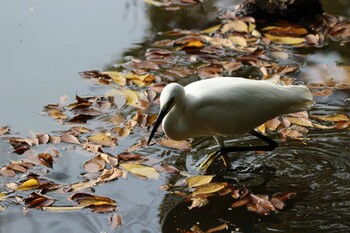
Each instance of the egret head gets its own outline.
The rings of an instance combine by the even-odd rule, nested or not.
[[[149,137],[147,144],[148,145],[153,137],[159,126],[164,118],[179,100],[184,97],[184,88],[179,84],[175,83],[171,83],[166,86],[163,90],[160,97],[160,111],[158,117]]]

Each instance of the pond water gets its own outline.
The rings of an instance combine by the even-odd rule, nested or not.
[[[227,6],[230,1],[209,2],[203,7],[196,7],[179,11],[166,11],[146,4],[142,1],[123,0],[98,2],[93,0],[65,1],[53,1],[35,0],[22,2],[9,0],[3,0],[0,4],[0,27],[2,31],[0,38],[0,62],[2,69],[0,92],[0,125],[11,125],[11,130],[27,136],[29,131],[46,132],[65,129],[71,126],[60,125],[42,112],[42,107],[49,103],[58,103],[61,96],[66,95],[73,101],[75,95],[98,95],[106,92],[109,87],[95,85],[80,78],[79,71],[97,69],[106,69],[122,61],[127,56],[139,57],[156,37],[157,33],[175,28],[190,29],[204,29],[214,24],[216,20],[211,5]],[[287,202],[287,208],[269,216],[262,216],[249,212],[244,207],[233,210],[227,208],[229,201],[222,198],[213,200],[203,208],[188,211],[188,203],[180,202],[181,198],[160,189],[161,185],[175,182],[180,177],[162,174],[159,180],[142,180],[131,176],[96,187],[96,193],[117,200],[118,210],[124,223],[113,232],[177,232],[176,228],[187,229],[198,222],[205,229],[230,221],[230,230],[238,230],[242,232],[350,232],[350,130],[329,130],[309,129],[307,145],[291,140],[281,142],[279,147],[268,156],[260,157],[253,153],[239,154],[235,159],[231,169],[223,175],[223,179],[242,184],[247,184],[256,193],[297,192],[297,197]],[[0,212],[0,232],[110,232],[109,215],[91,213],[87,210],[73,212],[49,213],[37,210],[23,211],[22,206],[7,203],[7,210]],[[305,58],[306,62],[297,78],[307,82],[323,81],[326,77],[333,76],[337,79],[349,82],[349,74],[336,68],[337,64],[350,64],[350,45],[341,46],[332,42],[322,49],[315,49]],[[215,145],[212,139],[195,140],[196,149],[189,153],[168,150],[161,147],[146,148],[143,154],[161,158],[180,169],[195,172],[194,164]],[[61,159],[55,163],[55,169],[45,177],[59,183],[70,183],[77,180],[83,170],[81,164],[92,156],[80,148],[66,147],[61,152]],[[350,113],[349,91],[338,91],[328,97],[315,97],[316,104],[310,113],[319,114]],[[323,1],[325,12],[350,16],[350,3],[346,0]],[[0,140],[0,166],[22,157],[12,153],[10,144]],[[138,134],[121,142],[112,154],[116,154],[138,141]],[[250,136],[231,139],[247,146],[256,141]],[[0,177],[0,188],[11,179]],[[199,18],[192,11],[200,12],[203,16]],[[43,151],[45,147],[37,147],[37,152]],[[55,198],[62,199],[59,193]]]

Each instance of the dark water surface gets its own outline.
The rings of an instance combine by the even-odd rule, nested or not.
[[[66,129],[50,118],[40,114],[43,105],[59,102],[59,97],[67,93],[72,101],[75,94],[86,94],[97,95],[105,92],[109,88],[92,84],[81,80],[77,72],[94,69],[103,69],[121,61],[127,55],[138,57],[159,32],[174,28],[193,29],[203,29],[213,24],[215,18],[210,4],[188,10],[169,12],[145,5],[143,1],[121,0],[95,1],[91,0],[67,1],[21,1],[3,0],[0,4],[0,68],[2,66],[0,92],[0,125],[11,125],[12,130],[27,135],[28,131],[45,132]],[[109,197],[117,201],[119,211],[124,224],[114,232],[160,232],[164,220],[163,232],[176,232],[175,228],[188,229],[197,222],[206,229],[219,225],[224,221],[231,222],[230,229],[245,232],[350,232],[350,130],[325,130],[312,129],[308,132],[306,144],[290,140],[280,142],[280,146],[266,157],[250,153],[237,155],[231,171],[224,175],[227,180],[248,184],[255,193],[298,192],[296,198],[288,201],[286,209],[266,217],[249,212],[244,207],[233,210],[228,209],[232,200],[214,199],[205,207],[188,211],[188,203],[179,203],[180,198],[159,189],[161,185],[176,182],[179,177],[162,174],[160,180],[141,180],[131,176],[96,187],[96,194]],[[0,213],[0,232],[110,232],[107,214],[92,214],[87,210],[65,213],[51,213],[35,210],[24,213],[21,206],[9,204],[7,209]],[[339,80],[350,81],[349,73],[335,69],[337,63],[350,64],[350,45],[342,46],[332,42],[321,49],[316,49],[306,57],[306,63],[298,77],[306,82],[323,81],[332,74]],[[212,139],[200,139],[194,142],[196,148],[189,154],[153,146],[145,149],[143,154],[161,158],[183,170],[195,172],[194,164],[204,155],[209,153],[215,144]],[[75,183],[83,170],[81,164],[92,156],[79,148],[67,147],[51,172],[46,177],[57,183]],[[349,91],[337,91],[331,97],[315,97],[316,104],[310,112],[317,114],[350,113]],[[350,2],[346,0],[323,1],[326,12],[350,16]],[[0,139],[0,166],[21,157],[11,153],[11,146]],[[116,154],[138,141],[138,134],[121,141],[112,153]],[[250,137],[232,138],[247,145],[256,141]],[[0,177],[0,187],[9,180]],[[193,12],[204,15],[199,19]],[[227,1],[219,1],[221,5],[227,5]],[[37,152],[46,149],[38,147]],[[57,199],[63,198],[57,193]]]

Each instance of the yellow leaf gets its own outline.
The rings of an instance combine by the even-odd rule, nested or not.
[[[32,178],[28,180],[21,184],[17,189],[18,190],[26,191],[27,190],[35,189],[40,186],[40,183],[35,179]]]
[[[196,187],[195,191],[193,192],[193,196],[198,195],[204,194],[208,194],[212,193],[217,192],[226,187],[227,186],[227,182],[223,182],[219,183],[211,183]]]
[[[203,32],[201,33],[208,33],[209,34],[214,32],[218,30],[221,26],[221,24],[217,25],[211,27],[201,31]]]
[[[93,143],[103,145],[101,146],[106,146],[108,147],[116,145],[116,139],[111,137],[112,136],[102,133],[100,133],[93,136],[88,137],[88,140]]]
[[[330,126],[314,123],[313,122],[313,126],[320,129],[331,129],[335,128],[335,125]]]
[[[315,119],[319,119],[321,120],[335,122],[344,121],[348,121],[350,120],[348,116],[344,114],[333,114],[335,115],[330,115],[322,116],[312,115],[311,117]]]
[[[151,74],[138,75],[133,73],[131,73],[126,75],[125,74],[125,78],[130,79],[137,85],[141,87],[149,84],[153,81],[155,80],[155,75]]]
[[[124,169],[132,173],[133,174],[148,178],[153,179],[159,179],[159,174],[157,170],[151,167],[146,166],[138,164],[127,164],[123,163],[125,164],[120,164]]]
[[[107,72],[102,72],[102,74],[106,74],[116,83],[121,86],[125,86],[126,84],[126,79],[122,73],[121,72],[113,71],[105,71]]]
[[[93,186],[99,181],[96,180],[88,180],[90,181],[85,181],[73,184],[72,183],[68,189],[69,191],[74,192],[80,191]]]
[[[2,201],[6,199],[7,197],[8,196],[4,193],[0,192],[0,201]]]
[[[193,176],[186,179],[186,183],[188,187],[193,187],[200,186],[205,184],[210,183],[214,176],[215,175],[199,175],[197,176]]]
[[[0,205],[0,212],[4,211],[6,209],[4,207]]]
[[[132,90],[126,89],[113,89],[109,91],[104,95],[109,96],[121,96],[125,98],[127,102],[128,105],[135,107],[139,107],[138,104],[140,98],[140,94],[137,92]]]
[[[272,41],[277,44],[281,44],[292,45],[300,44],[305,42],[305,40],[304,38],[294,37],[284,37],[274,36],[268,33],[264,34],[266,38],[270,39]]]

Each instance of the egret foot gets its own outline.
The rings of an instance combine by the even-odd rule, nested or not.
[[[214,161],[215,160],[220,156],[223,162],[225,167],[227,168],[229,166],[230,162],[230,161],[226,153],[222,152],[222,150],[217,150],[208,155],[206,159],[201,163],[199,167],[202,171],[206,171]]]
[[[232,147],[222,147],[218,150],[208,155],[204,162],[201,164],[199,168],[204,171],[206,171],[213,162],[216,159],[220,156],[223,161],[226,168],[229,166],[230,161],[227,155],[228,152],[234,152],[255,151],[270,151],[274,150],[277,146],[278,144],[273,140],[265,136],[254,130],[253,130],[249,133],[261,140],[269,144],[268,145],[256,146]],[[218,144],[222,146],[222,142]]]

